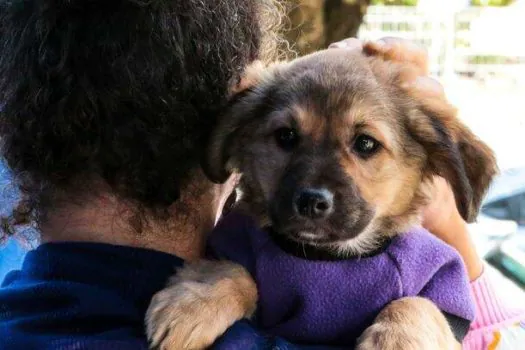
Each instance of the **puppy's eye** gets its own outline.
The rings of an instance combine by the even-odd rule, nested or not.
[[[275,131],[275,138],[278,146],[284,150],[289,151],[296,147],[299,141],[299,136],[296,130],[291,128],[280,128]]]
[[[358,154],[361,158],[365,159],[370,157],[375,154],[379,150],[380,146],[381,146],[379,142],[370,136],[362,134],[358,136],[355,140],[353,146],[353,151]]]

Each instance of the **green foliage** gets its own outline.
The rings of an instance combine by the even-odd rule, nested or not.
[[[389,6],[387,5],[400,6],[417,6],[418,2],[418,0],[372,0],[370,5],[384,5]]]
[[[397,6],[417,6],[419,0],[371,0],[371,5],[381,5],[386,6],[390,5]],[[514,2],[516,0],[470,0],[471,6],[495,6],[497,7],[506,6]]]
[[[456,27],[457,30],[462,31],[468,31],[470,30],[471,22],[469,21],[459,21],[461,22],[457,22]]]
[[[418,29],[412,24],[404,22],[385,22],[381,23],[381,30],[388,32],[389,31],[409,32],[413,32]]]
[[[471,0],[470,2],[471,6],[495,6],[497,7],[506,6],[515,1],[513,0]]]
[[[492,55],[479,55],[477,56],[472,56],[467,59],[468,63],[473,64],[522,64],[525,60],[523,57],[512,57]]]
[[[397,6],[417,6],[419,0],[371,0],[371,5],[381,5],[386,6],[390,5]],[[471,6],[495,6],[497,7],[506,6],[514,2],[516,0],[470,0]]]

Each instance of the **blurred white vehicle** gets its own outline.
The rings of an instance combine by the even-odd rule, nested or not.
[[[496,268],[523,288],[525,288],[525,168],[517,168],[503,172],[494,182],[485,200],[479,222],[473,229],[472,234],[480,253]],[[513,232],[509,233],[512,224],[516,225]]]
[[[494,254],[499,250],[502,243],[508,238],[517,232],[518,226],[516,222],[509,220],[505,220],[495,219],[483,214],[480,214],[476,222],[472,224],[469,224],[469,231],[473,239],[479,254],[484,258],[488,258]]]

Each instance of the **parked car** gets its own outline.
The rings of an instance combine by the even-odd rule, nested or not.
[[[475,223],[469,224],[469,230],[479,255],[486,259],[492,256],[497,252],[498,252],[503,242],[508,238],[512,236],[517,232],[518,226],[515,221],[497,219],[486,215],[481,212]]]
[[[506,276],[514,281],[524,289],[525,289],[525,235],[522,234],[514,236],[503,242],[498,253],[494,255],[490,258],[491,263],[501,271]]]

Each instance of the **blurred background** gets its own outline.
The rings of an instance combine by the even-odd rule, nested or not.
[[[349,37],[356,36],[363,39],[377,39],[387,36],[402,37],[419,43],[429,51],[432,75],[444,85],[448,96],[459,109],[460,117],[484,140],[496,151],[502,173],[492,186],[477,223],[470,226],[480,254],[490,263],[491,271],[501,282],[501,289],[525,303],[525,246],[525,41],[521,37],[525,30],[525,0],[289,0],[289,24],[285,34],[295,52],[302,54],[325,48],[328,44]],[[0,282],[9,270],[20,266],[24,253],[36,242],[22,242],[12,239],[0,249]],[[7,169],[0,162],[0,213],[8,211],[17,191],[9,182],[10,177]]]

